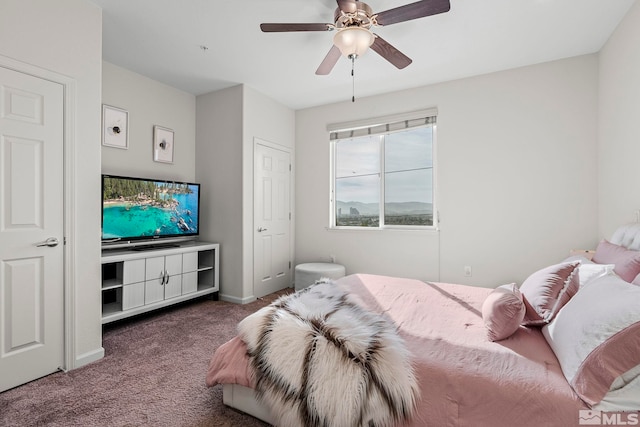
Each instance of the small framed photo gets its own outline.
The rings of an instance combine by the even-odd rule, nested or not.
[[[102,115],[102,144],[105,146],[123,149],[128,149],[128,112],[119,108],[103,104]]]
[[[169,163],[173,163],[174,141],[174,134],[173,130],[156,125],[155,124],[153,135],[153,160],[157,162]]]

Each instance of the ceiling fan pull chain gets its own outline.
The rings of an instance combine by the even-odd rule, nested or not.
[[[355,55],[350,55],[350,56],[352,63],[352,68],[351,72],[352,80],[352,102],[355,102],[355,75],[354,71],[355,65]]]

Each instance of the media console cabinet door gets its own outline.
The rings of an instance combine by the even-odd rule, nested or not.
[[[198,270],[198,252],[189,252],[183,254],[183,262],[182,269],[183,273],[194,272]]]
[[[145,305],[181,295],[182,291],[182,254],[164,256],[148,258],[146,260]]]
[[[168,276],[164,286],[164,299],[168,299],[180,296],[182,293],[182,276],[183,275],[180,274]]]
[[[164,297],[165,265],[164,264],[165,261],[163,256],[159,257],[146,258],[145,291],[145,304],[149,304],[155,302],[162,301]]]
[[[182,274],[182,260],[183,254],[176,254],[174,255],[167,255],[165,258],[165,269],[166,273],[170,276],[178,275]]]
[[[184,273],[182,277],[182,294],[186,294],[198,291],[198,285],[197,281],[198,273],[195,271],[191,271],[193,272]]]
[[[145,281],[137,283],[129,284],[124,285],[122,291],[122,310],[126,310],[142,306],[145,304]]]
[[[134,260],[124,261],[123,270],[123,284],[131,284],[145,281],[145,260],[143,259]]]
[[[164,300],[182,295],[182,274],[183,254],[177,254],[175,255],[169,255],[165,257],[165,270],[168,276],[165,282]]]
[[[151,281],[156,280],[160,283],[163,282],[165,274],[164,257],[160,256],[161,257],[154,257],[146,258],[146,266],[145,281]]]

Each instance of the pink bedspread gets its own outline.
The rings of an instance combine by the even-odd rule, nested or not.
[[[521,327],[511,338],[497,342],[488,341],[482,319],[481,306],[490,289],[443,283],[425,283],[417,280],[360,274],[345,277],[337,281],[337,285],[346,287],[366,308],[379,313],[384,313],[394,321],[412,354],[421,389],[421,399],[412,426],[471,426],[475,427],[524,426],[578,426],[579,409],[589,409],[574,393],[565,379],[556,358],[539,329]],[[244,344],[237,337],[215,351],[206,379],[207,385],[235,383],[251,387],[250,370]]]

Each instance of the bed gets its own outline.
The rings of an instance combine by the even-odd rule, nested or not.
[[[275,425],[313,425],[319,422],[288,416],[300,409],[298,405],[289,411],[272,400],[270,390],[264,391],[260,372],[292,368],[297,346],[285,335],[277,335],[277,343],[286,352],[281,367],[264,369],[264,361],[257,365],[256,349],[264,345],[257,331],[266,324],[270,334],[273,318],[277,318],[314,292],[346,296],[348,304],[384,319],[393,325],[402,344],[392,343],[390,347],[403,347],[407,354],[410,372],[406,376],[402,370],[393,373],[394,378],[416,380],[411,412],[377,425],[442,426],[491,426],[514,425],[524,426],[592,424],[616,410],[617,423],[636,421],[640,410],[640,285],[640,224],[620,227],[610,240],[599,243],[592,260],[581,256],[574,256],[535,272],[519,286],[509,284],[492,289],[365,274],[354,274],[335,281],[326,281],[287,297],[289,302],[267,307],[239,327],[240,334],[216,350],[211,360],[205,383],[209,386],[223,384],[223,403]],[[383,370],[406,368],[399,359]],[[332,316],[333,309],[321,310],[315,301],[311,308]],[[332,391],[342,401],[353,395]],[[291,391],[299,385],[294,378],[285,390]],[[328,412],[336,412],[336,403],[327,403]],[[293,399],[282,390],[286,401]],[[359,390],[364,386],[356,384],[353,390]],[[264,315],[272,315],[267,323]]]

